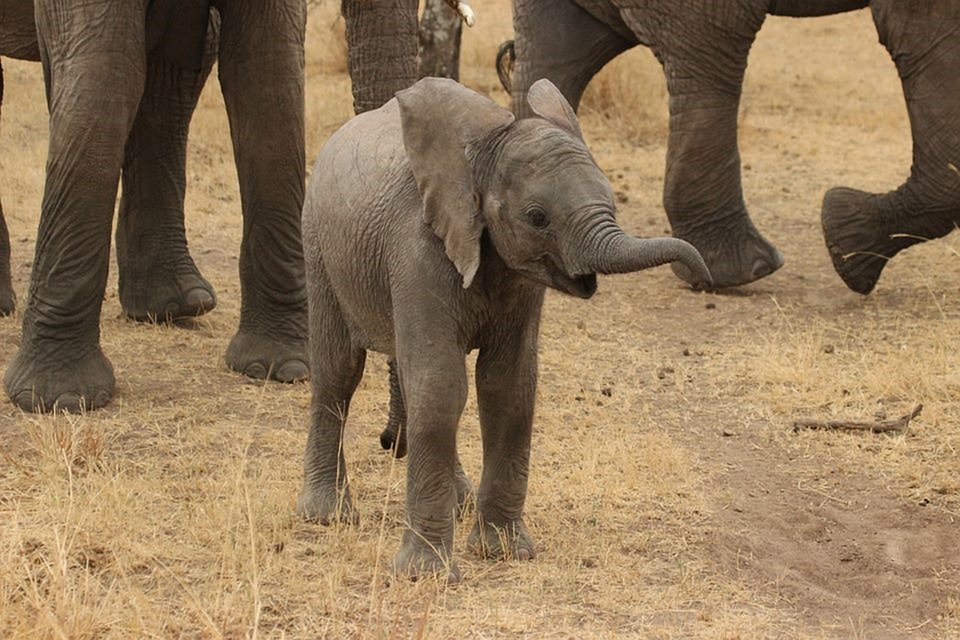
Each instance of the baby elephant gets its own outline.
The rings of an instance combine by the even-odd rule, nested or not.
[[[456,509],[456,433],[467,395],[466,353],[479,348],[476,378],[483,446],[483,472],[477,496],[478,517],[468,543],[484,555],[532,558],[536,549],[523,523],[537,372],[538,331],[545,286],[585,299],[596,292],[596,274],[625,273],[680,260],[706,286],[711,277],[697,249],[677,238],[639,239],[627,236],[615,222],[613,190],[586,147],[574,112],[555,86],[543,79],[532,86],[526,99],[537,117],[520,120],[488,99],[452,81],[428,77],[379,108],[352,119],[325,143],[312,174],[303,214],[312,358],[312,416],[304,463],[305,481],[296,507],[300,516],[322,522],[357,519],[349,493],[342,450],[342,431],[351,398],[362,375],[367,349],[396,357],[408,428],[407,526],[393,564],[395,573],[412,576],[438,572],[454,583],[460,576],[452,555]]]

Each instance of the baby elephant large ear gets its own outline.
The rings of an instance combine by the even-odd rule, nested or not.
[[[479,194],[475,185],[473,168],[466,155],[467,146],[514,121],[513,115],[487,98],[451,80],[436,78],[424,78],[411,87],[396,94],[399,105],[404,145],[417,186],[423,200],[425,220],[443,241],[446,253],[462,276],[464,289],[469,287],[479,267],[480,255],[480,240],[483,229]]]
[[[546,79],[539,79],[529,89],[527,95],[527,101],[533,112],[560,128],[583,140],[583,136],[577,119],[573,109],[560,91],[553,83]]]

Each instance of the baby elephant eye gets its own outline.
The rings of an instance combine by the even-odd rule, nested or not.
[[[545,229],[549,224],[549,219],[545,211],[538,207],[534,207],[526,212],[527,218],[530,225],[537,229]]]

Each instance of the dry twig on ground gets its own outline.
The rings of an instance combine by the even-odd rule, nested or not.
[[[920,415],[923,405],[918,403],[911,412],[894,420],[880,420],[872,422],[864,422],[840,420],[832,421],[827,421],[805,418],[794,421],[793,428],[794,432],[798,432],[804,429],[825,429],[858,430],[870,431],[875,433],[892,432],[906,432],[910,421]]]

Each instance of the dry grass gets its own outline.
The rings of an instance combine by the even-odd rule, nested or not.
[[[755,46],[741,120],[745,191],[758,224],[788,255],[788,266],[763,282],[725,296],[686,293],[667,271],[604,279],[599,294],[588,303],[548,294],[542,340],[541,379],[527,520],[541,553],[532,563],[481,561],[462,548],[471,522],[457,526],[457,553],[466,580],[456,588],[390,579],[386,571],[402,530],[405,465],[381,453],[375,437],[387,417],[386,366],[372,357],[352,409],[345,447],[360,526],[317,527],[293,519],[309,398],[308,387],[253,382],[224,370],[223,353],[238,318],[239,203],[225,116],[216,81],[210,82],[193,123],[189,160],[188,233],[197,263],[218,290],[221,307],[186,328],[145,326],[122,320],[112,278],[103,309],[103,343],[120,380],[116,401],[104,411],[77,417],[28,416],[0,405],[0,638],[233,637],[482,638],[817,638],[958,637],[958,575],[946,552],[960,507],[958,483],[960,284],[956,237],[915,248],[891,263],[876,293],[865,300],[846,291],[832,273],[815,218],[822,192],[839,177],[849,184],[884,190],[901,180],[909,164],[909,140],[897,80],[865,13],[818,21],[771,20]],[[623,198],[620,219],[635,233],[662,233],[667,226],[659,205],[667,116],[661,76],[648,52],[635,51],[612,65],[593,83],[584,101],[583,126],[596,155]],[[7,90],[0,150],[0,185],[13,241],[15,285],[23,300],[32,256],[46,147],[40,68],[5,61]],[[311,10],[308,40],[308,158],[351,111],[336,2],[321,2]],[[511,26],[503,0],[478,8],[479,26],[465,34],[463,80],[505,103],[490,62]],[[789,431],[794,417],[897,415],[920,400],[925,411],[905,437]],[[480,451],[475,402],[470,400],[461,427],[462,458],[471,477],[478,478]],[[824,561],[811,567],[806,531],[827,528],[834,544],[858,545],[854,561],[835,560],[819,537]],[[20,317],[0,320],[0,357],[8,362],[19,340]],[[879,510],[885,539],[875,539],[854,526]],[[883,584],[912,585],[883,595],[862,589]]]

